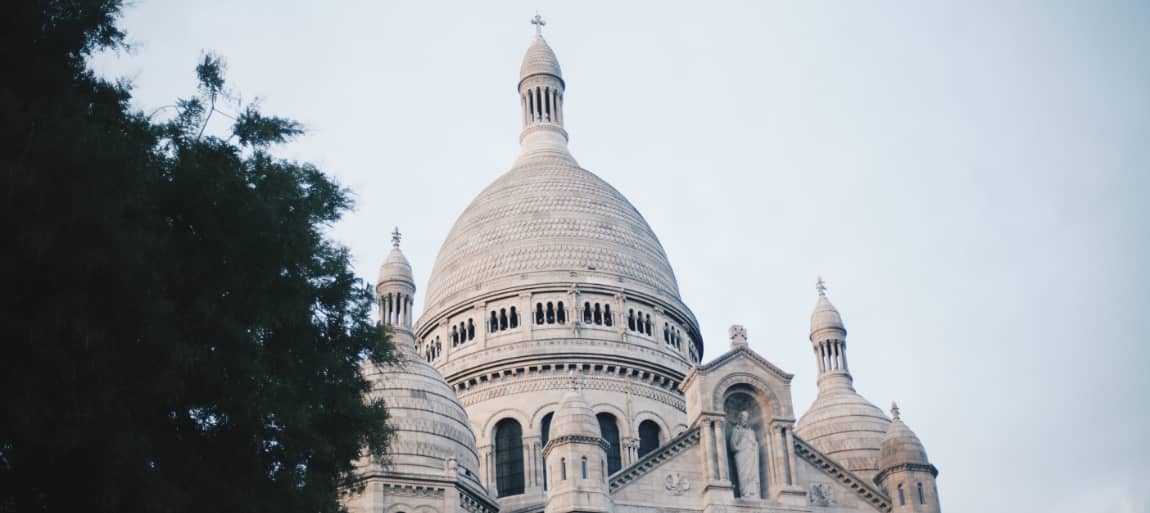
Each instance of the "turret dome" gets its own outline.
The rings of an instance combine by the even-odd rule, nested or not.
[[[881,443],[881,450],[879,466],[883,470],[900,465],[911,464],[930,465],[924,446],[914,432],[901,420],[897,404],[892,404],[892,420]]]
[[[572,436],[600,438],[601,434],[600,427],[594,412],[588,404],[577,383],[573,383],[572,387],[562,398],[551,423],[550,436],[552,440],[558,440],[567,436]]]
[[[826,289],[825,285],[821,277],[818,280],[817,288],[819,292],[817,303],[811,316],[811,323],[810,332],[812,336],[819,331],[827,329],[834,329],[842,331],[845,336],[846,330],[841,315],[827,297],[825,293]]]
[[[551,75],[561,80],[563,75],[556,55],[543,37],[539,28],[546,23],[537,15],[532,23],[536,24],[537,29],[535,37],[524,56],[521,66],[521,80],[533,75],[542,74]]]
[[[392,234],[393,247],[381,266],[377,283],[381,284],[388,282],[399,282],[407,284],[414,288],[415,284],[411,265],[399,247],[400,237],[398,227]]]

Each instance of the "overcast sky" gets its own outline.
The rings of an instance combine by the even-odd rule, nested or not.
[[[279,153],[315,163],[353,191],[358,205],[332,233],[352,249],[359,274],[371,280],[390,246],[388,233],[398,224],[420,288],[425,288],[435,256],[455,219],[482,188],[508,169],[516,155],[520,116],[516,87],[520,60],[532,37],[531,16],[540,11],[567,81],[566,122],[575,158],[627,195],[657,233],[674,267],[684,299],[701,322],[708,360],[726,350],[728,325],[745,324],[752,348],[795,376],[793,392],[798,415],[814,400],[816,363],[807,340],[816,276],[822,274],[847,325],[856,389],[885,410],[894,399],[940,469],[939,488],[944,509],[953,512],[1150,513],[1150,353],[1146,331],[1150,250],[1150,2],[1083,1],[694,3],[550,2],[337,2],[136,0],[122,18],[134,51],[96,59],[99,73],[133,81],[137,108],[150,112],[194,91],[194,65],[205,49],[226,57],[230,85],[247,99],[260,97],[265,112],[300,119],[311,132]]]

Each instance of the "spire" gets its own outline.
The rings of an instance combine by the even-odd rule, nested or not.
[[[399,248],[401,239],[401,234],[397,225],[394,230],[391,235],[392,235],[391,241],[394,248]]]
[[[890,412],[893,420],[900,420],[900,411],[898,406],[896,402],[892,401]]]

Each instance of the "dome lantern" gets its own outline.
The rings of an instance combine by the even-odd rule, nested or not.
[[[392,234],[392,250],[381,266],[375,290],[380,313],[380,322],[385,325],[400,329],[411,330],[413,315],[413,299],[416,288],[411,266],[400,248],[401,235],[397,226]]]
[[[846,349],[846,328],[838,311],[827,298],[825,281],[819,276],[816,285],[818,299],[811,320],[810,340],[818,365],[818,396],[796,425],[796,433],[824,453],[830,456],[847,468],[869,478],[874,476],[880,469],[878,463],[881,441],[890,422],[879,408],[871,403],[855,391],[852,378],[847,366]]]

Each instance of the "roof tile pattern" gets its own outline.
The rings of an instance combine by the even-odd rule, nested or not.
[[[677,282],[663,248],[644,218],[622,194],[596,175],[579,167],[573,160],[546,152],[518,159],[514,167],[486,188],[465,210],[455,224],[441,248],[430,278],[426,305],[434,310],[450,299],[452,303],[466,298],[456,297],[460,292],[481,289],[485,281],[539,272],[571,271],[640,283],[679,300]]]

